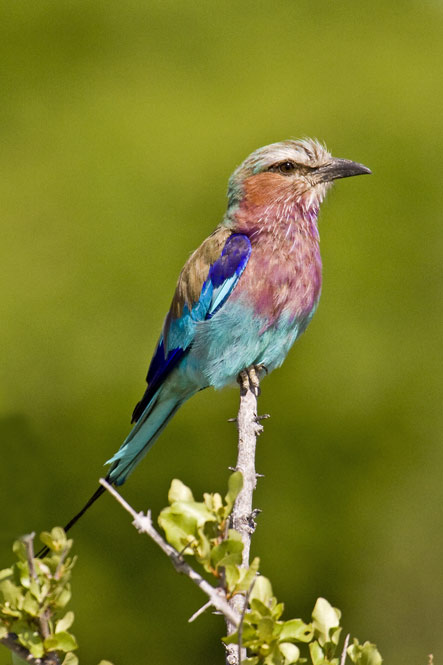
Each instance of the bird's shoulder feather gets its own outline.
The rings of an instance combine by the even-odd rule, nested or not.
[[[178,319],[182,314],[184,305],[191,309],[200,298],[202,287],[208,276],[209,268],[217,259],[220,255],[227,240],[233,231],[224,226],[219,226],[215,230],[191,255],[184,266],[179,276],[174,296],[171,304],[170,311],[171,316]]]

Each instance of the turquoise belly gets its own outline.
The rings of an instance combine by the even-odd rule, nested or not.
[[[299,335],[305,330],[315,311],[317,304],[306,315],[294,318],[284,311],[271,326],[266,327],[266,320],[253,314],[252,309],[237,302],[227,304],[211,319],[197,324],[195,337],[190,350],[183,362],[185,373],[189,379],[217,389],[236,381],[239,372],[251,365],[264,365],[269,373],[282,364],[289,350]]]

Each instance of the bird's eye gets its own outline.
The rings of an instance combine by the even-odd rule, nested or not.
[[[284,175],[288,175],[292,173],[295,169],[295,165],[294,163],[289,161],[286,161],[279,164],[278,165],[278,171]]]

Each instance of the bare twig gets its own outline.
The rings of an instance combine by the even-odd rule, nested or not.
[[[208,596],[212,605],[223,614],[230,623],[237,627],[240,621],[240,616],[227,602],[223,590],[215,588],[199,575],[183,558],[178,551],[166,542],[153,526],[150,511],[145,515],[142,513],[136,513],[134,510],[112,486],[104,479],[100,479],[100,484],[130,513],[133,518],[133,523],[139,532],[146,533],[163,551],[170,559],[177,571],[186,575]]]
[[[347,650],[349,643],[350,638],[350,634],[347,634],[345,640],[342,652],[340,661],[340,665],[345,665],[346,660],[347,656]]]
[[[25,535],[21,539],[25,546],[30,576],[33,580],[37,581],[38,580],[34,565],[34,554],[33,541],[35,536],[35,532]]]
[[[259,383],[255,368],[250,368],[239,375],[240,393],[240,404],[237,418],[238,438],[238,453],[236,469],[242,472],[243,480],[243,487],[235,502],[231,516],[231,527],[240,533],[243,543],[242,567],[248,568],[251,538],[255,528],[255,513],[252,508],[253,493],[256,486],[257,477],[255,466],[256,439],[263,429],[257,416],[257,397],[259,393]],[[240,639],[240,645],[227,645],[226,665],[239,665],[246,656],[246,649],[242,648]],[[246,611],[247,599],[244,594],[236,594],[228,601],[234,611],[242,617]],[[228,635],[236,631],[236,627],[227,621],[227,628]]]
[[[262,425],[258,422],[257,411],[257,402],[258,388],[251,381],[248,386],[242,384],[240,392],[240,404],[237,418],[238,436],[238,455],[235,469],[241,471],[243,478],[243,486],[235,502],[231,517],[231,526],[241,534],[244,547],[243,554],[242,566],[248,568],[251,538],[255,528],[254,516],[252,508],[252,499],[256,484],[257,477],[255,466],[256,439],[263,429]],[[254,372],[256,382],[258,380]]]

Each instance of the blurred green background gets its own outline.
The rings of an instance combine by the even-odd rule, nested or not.
[[[346,631],[377,643],[387,663],[423,665],[432,651],[438,664],[443,658],[443,450],[441,444],[442,202],[443,3],[439,1],[228,0],[223,2],[41,0],[0,5],[0,102],[1,328],[1,568],[11,561],[10,546],[16,535],[64,523],[95,489],[102,467],[128,432],[131,410],[143,391],[145,372],[182,263],[223,216],[227,179],[234,167],[258,146],[290,137],[317,136],[337,155],[366,163],[375,175],[339,182],[323,207],[320,220],[325,286],[317,315],[280,370],[264,381],[259,410],[273,414],[259,443],[257,469],[267,476],[259,484],[254,503],[263,510],[252,546],[289,616],[308,617],[319,594],[343,610]],[[223,663],[222,620],[207,614],[189,626],[186,620],[205,600],[187,579],[179,577],[151,542],[137,535],[123,510],[107,495],[73,531],[78,555],[73,601],[81,662],[88,665],[107,657],[116,664]],[[181,410],[123,491],[136,510],[151,507],[156,515],[165,504],[170,480],[178,476],[200,496],[202,491],[223,491],[236,454],[235,428],[226,421],[237,412],[238,393],[202,392]]]

